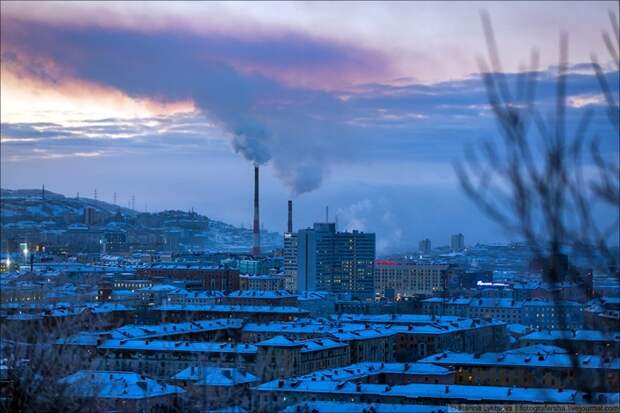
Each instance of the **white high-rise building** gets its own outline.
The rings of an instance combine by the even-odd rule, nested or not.
[[[456,251],[455,252],[464,250],[465,247],[464,242],[464,236],[462,233],[458,233],[451,236],[451,243],[450,243],[452,251]]]
[[[283,252],[284,260],[285,289],[291,292],[295,292],[297,289],[297,262],[298,246],[297,233],[284,233],[284,248]]]

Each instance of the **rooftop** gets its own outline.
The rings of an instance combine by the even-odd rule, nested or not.
[[[419,375],[440,375],[453,374],[452,370],[436,365],[424,363],[394,363],[372,362],[361,362],[346,367],[321,370],[315,371],[306,375],[297,377],[303,380],[338,381],[338,382],[366,377],[379,374]]]
[[[174,380],[180,380],[193,381],[197,385],[230,386],[240,384],[256,382],[258,378],[244,370],[235,368],[203,367],[196,367],[192,366],[181,371],[171,378]]]
[[[565,330],[547,330],[545,331],[539,331],[533,332],[521,337],[521,340],[536,340],[543,341],[566,340],[595,341],[607,341],[620,342],[620,333],[609,333],[597,330],[577,330],[573,331]]]
[[[394,325],[419,327],[424,326],[436,326],[437,328],[444,329],[449,326],[453,328],[470,328],[478,326],[499,325],[507,324],[498,320],[486,320],[467,318],[456,316],[437,316],[422,314],[379,314],[375,315],[365,314],[345,314],[333,315],[330,318],[335,321],[343,322]]]
[[[182,393],[185,391],[177,386],[160,383],[150,378],[142,376],[133,372],[125,372],[93,371],[83,370],[75,373],[61,380],[69,385],[69,393],[81,397],[90,397],[120,399],[142,399]]]
[[[216,304],[212,305],[192,304],[165,304],[160,306],[156,306],[155,309],[161,311],[176,311],[199,312],[239,313],[272,313],[296,315],[303,315],[308,314],[308,311],[296,307],[286,306],[267,306],[245,305],[226,305]]]
[[[347,347],[347,344],[327,338],[303,340],[293,340],[280,335],[258,343],[257,346],[282,347],[288,347],[292,348],[297,347],[301,348],[301,352],[310,352],[323,350],[331,348],[340,348]]]
[[[297,393],[329,394],[378,396],[399,397],[413,403],[422,400],[434,399],[443,402],[447,401],[490,402],[524,403],[539,404],[549,403],[572,404],[586,404],[583,393],[573,390],[559,390],[543,388],[531,388],[488,386],[475,386],[414,383],[400,386],[393,386],[381,384],[375,384],[353,383],[349,381],[318,381],[295,379],[277,380],[264,383],[256,387],[257,391]],[[598,393],[597,398],[597,403],[616,403],[618,399],[617,395],[610,393]]]
[[[432,363],[450,366],[463,365],[492,366],[544,367],[553,368],[573,368],[573,362],[571,358],[565,350],[550,346],[551,351],[547,351],[543,348],[533,346],[528,348],[521,348],[499,353],[491,352],[480,354],[445,352],[436,354],[419,360],[420,363]],[[580,368],[585,369],[597,369],[601,368],[617,370],[620,369],[620,358],[606,360],[602,357],[594,355],[579,355],[577,358]]]
[[[534,404],[553,403],[569,404],[584,403],[583,393],[572,390],[559,390],[544,388],[530,388],[487,386],[450,385],[413,383],[413,384],[393,386],[380,384],[353,383],[349,381],[317,381],[294,379],[268,381],[256,387],[256,391],[300,393],[360,395],[400,397],[412,402],[431,399],[444,401],[448,400],[482,402],[510,402],[521,403],[525,402]],[[596,401],[602,403],[618,401],[618,395],[605,393]]]
[[[456,409],[448,406],[418,405],[408,405],[381,403],[374,403],[370,404],[366,403],[342,402],[330,401],[306,401],[288,407],[281,412],[284,413],[295,413],[304,412],[327,413],[398,413],[443,413],[460,412]]]
[[[155,351],[166,352],[192,352],[215,353],[228,353],[251,354],[256,353],[256,346],[249,344],[235,344],[229,343],[207,342],[174,341],[154,340],[140,340],[134,339],[130,340],[124,339],[122,340],[114,339],[104,341],[99,347],[100,349],[123,350]]]
[[[234,291],[228,294],[227,297],[232,298],[262,299],[273,299],[294,298],[298,296],[292,294],[285,290],[268,291],[254,290],[242,290],[238,291]]]
[[[278,332],[296,334],[325,334],[361,330],[366,329],[364,325],[352,323],[338,323],[316,320],[305,321],[301,320],[291,322],[281,322],[275,321],[267,323],[247,323],[243,328],[243,332],[263,333],[272,332],[276,333]]]

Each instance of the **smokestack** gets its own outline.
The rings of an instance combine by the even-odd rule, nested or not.
[[[259,169],[258,165],[255,165],[254,172],[254,210],[253,233],[253,237],[252,256],[257,257],[261,255],[260,246],[260,230],[259,207]]]
[[[293,232],[293,225],[292,218],[293,220],[292,213],[293,213],[292,208],[292,200],[288,200],[288,220],[287,231],[289,234]]]

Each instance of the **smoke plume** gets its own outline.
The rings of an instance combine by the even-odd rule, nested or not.
[[[232,148],[246,159],[257,164],[272,162],[278,176],[294,195],[314,190],[320,186],[335,153],[345,151],[346,133],[341,133],[343,104],[335,94],[301,87],[292,87],[278,80],[277,76],[267,77],[252,69],[259,58],[262,64],[272,65],[274,75],[282,70],[308,72],[329,70],[340,75],[366,67],[376,70],[382,60],[374,53],[348,45],[328,44],[311,39],[297,38],[235,39],[193,35],[180,32],[145,32],[122,29],[115,30],[103,27],[61,26],[2,17],[2,67],[15,73],[23,73],[61,89],[65,86],[78,83],[84,88],[93,85],[116,89],[133,98],[154,100],[166,103],[190,100],[206,115],[230,134]]]

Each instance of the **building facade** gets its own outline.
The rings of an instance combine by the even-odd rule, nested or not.
[[[374,291],[375,234],[355,231],[351,232],[336,232],[334,223],[315,223],[312,229],[300,230],[297,235],[297,291],[306,291],[351,292],[360,296],[371,297]]]
[[[451,243],[450,243],[452,251],[461,251],[465,248],[464,241],[464,236],[462,233],[458,233],[451,236]]]
[[[450,268],[448,264],[424,264],[411,261],[403,262],[387,260],[375,260],[374,284],[376,293],[384,295],[387,290],[393,290],[396,297],[403,297],[419,295],[432,295],[443,291],[445,278]]]
[[[284,262],[285,288],[289,291],[295,291],[297,288],[297,260],[298,248],[297,233],[285,233],[284,236],[283,250]]]
[[[430,239],[426,238],[428,239],[424,239],[419,242],[418,252],[422,254],[427,254],[431,252],[431,243]]]

